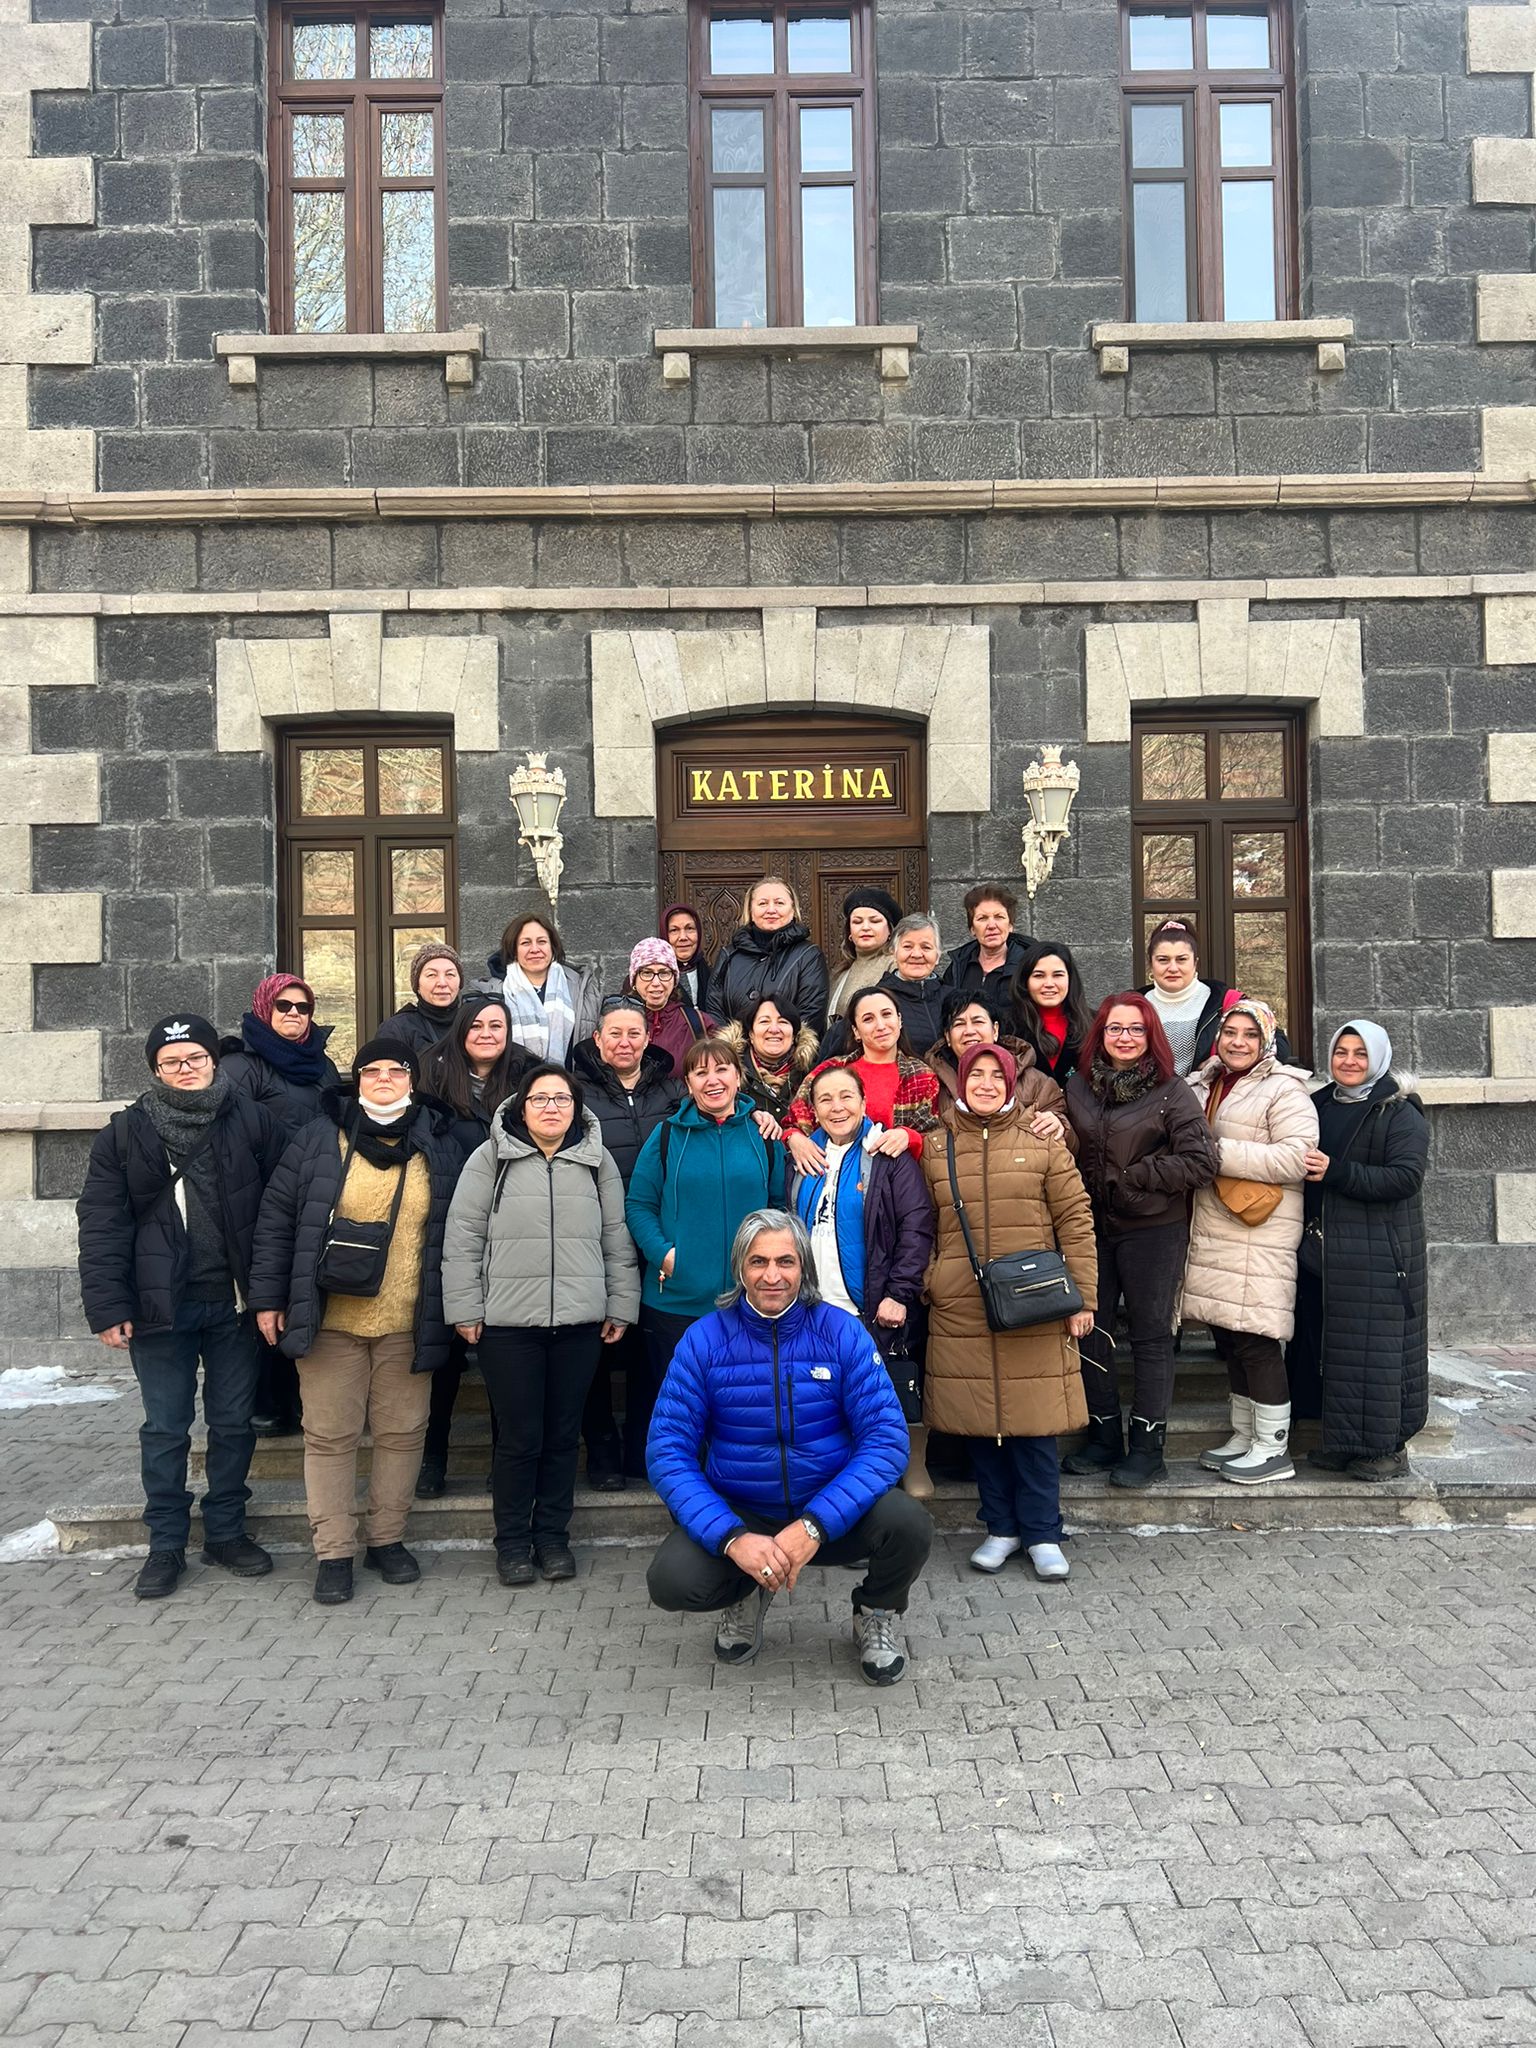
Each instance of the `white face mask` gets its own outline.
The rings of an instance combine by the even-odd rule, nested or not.
[[[389,1127],[405,1115],[412,1105],[412,1097],[409,1089],[399,1102],[384,1108],[378,1107],[359,1097],[362,1112],[375,1125]]]

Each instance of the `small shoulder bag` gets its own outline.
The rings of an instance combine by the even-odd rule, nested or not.
[[[356,1144],[355,1134],[349,1137],[336,1197],[327,1225],[316,1270],[317,1283],[323,1291],[364,1299],[377,1297],[384,1283],[388,1256],[404,1192],[409,1160],[402,1146],[402,1158],[388,1219],[380,1223],[357,1222],[337,1215]]]
[[[1084,1309],[1083,1299],[1059,1250],[1023,1251],[988,1260],[984,1265],[978,1260],[957,1178],[954,1133],[946,1133],[949,1181],[968,1256],[981,1295],[989,1329],[996,1334],[1015,1331],[1068,1318]]]

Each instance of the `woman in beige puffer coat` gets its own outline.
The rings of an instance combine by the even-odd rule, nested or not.
[[[1228,1366],[1233,1435],[1227,1444],[1202,1454],[1201,1464],[1240,1484],[1295,1476],[1289,1450],[1290,1403],[1283,1348],[1293,1331],[1307,1151],[1316,1145],[1317,1121],[1304,1069],[1281,1064],[1276,1051],[1277,1021],[1268,1004],[1244,997],[1226,1012],[1215,1042],[1215,1056],[1189,1078],[1218,1144],[1218,1180],[1195,1193],[1181,1315],[1208,1323],[1218,1354]]]

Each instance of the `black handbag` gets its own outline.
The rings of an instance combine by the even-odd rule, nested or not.
[[[904,1418],[909,1424],[922,1422],[922,1399],[919,1378],[918,1363],[911,1355],[909,1324],[892,1329],[877,1325],[874,1334],[888,1373],[901,1406]]]
[[[409,1161],[403,1156],[388,1218],[383,1223],[361,1223],[337,1215],[355,1147],[355,1136],[349,1139],[336,1198],[326,1229],[316,1269],[317,1285],[324,1291],[363,1299],[377,1297],[384,1283],[389,1252],[402,1201]]]
[[[1082,1311],[1085,1304],[1061,1253],[1056,1250],[1023,1251],[988,1260],[984,1266],[977,1257],[956,1173],[954,1136],[947,1134],[947,1160],[950,1185],[969,1260],[980,1291],[989,1329],[995,1333],[1011,1332],[1067,1318]]]

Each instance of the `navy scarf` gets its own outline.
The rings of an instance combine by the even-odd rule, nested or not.
[[[267,1062],[286,1079],[297,1084],[317,1085],[329,1078],[329,1065],[325,1048],[333,1027],[311,1024],[305,1040],[296,1042],[285,1039],[249,1011],[242,1019],[242,1041],[247,1052]]]

